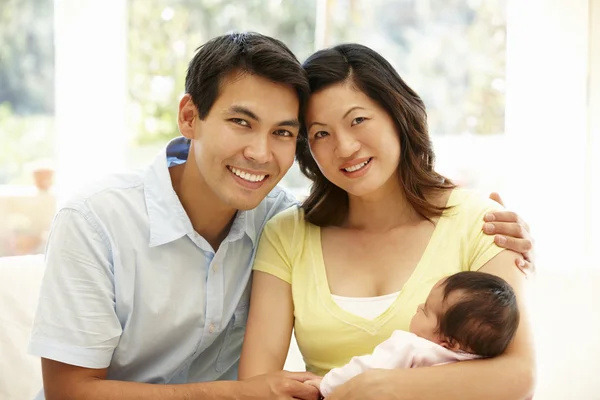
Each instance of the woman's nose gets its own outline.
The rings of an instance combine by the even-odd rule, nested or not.
[[[337,140],[337,144],[335,152],[335,155],[340,158],[348,158],[352,156],[360,150],[361,146],[360,142],[351,134],[343,133],[338,135]]]

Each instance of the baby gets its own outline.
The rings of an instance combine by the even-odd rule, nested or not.
[[[419,305],[416,313],[411,320],[409,332],[395,331],[391,337],[377,346],[372,354],[352,358],[350,362],[342,367],[333,369],[322,378],[305,382],[318,388],[324,397],[329,396],[333,390],[353,377],[369,369],[386,369],[423,367],[479,358],[494,357],[503,353],[515,334],[519,323],[519,312],[515,295],[511,286],[501,278],[487,273],[470,271],[457,273],[441,280],[433,287],[424,304]]]

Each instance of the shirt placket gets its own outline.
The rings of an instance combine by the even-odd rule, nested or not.
[[[227,243],[223,243],[217,251],[214,257],[208,265],[206,289],[206,315],[203,338],[201,347],[208,347],[203,343],[212,343],[221,330],[222,318],[224,306],[224,284],[223,267],[226,251]]]

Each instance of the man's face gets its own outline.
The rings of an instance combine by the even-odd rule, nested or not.
[[[225,205],[234,209],[247,210],[256,207],[282,178],[293,163],[299,127],[299,101],[294,88],[271,82],[264,78],[248,74],[231,74],[224,79],[220,87],[220,92],[207,117],[203,120],[199,119],[198,112],[189,95],[184,96],[180,104],[179,127],[182,134],[193,141],[188,160],[194,162],[199,176],[218,199]]]

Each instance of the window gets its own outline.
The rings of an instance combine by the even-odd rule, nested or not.
[[[76,7],[51,0],[8,1],[0,18],[1,53],[0,62],[0,132],[2,139],[0,150],[0,213],[9,215],[0,231],[0,255],[40,252],[49,220],[32,212],[45,208],[32,205],[44,193],[51,193],[47,200],[40,200],[49,210],[42,213],[51,215],[56,201],[52,192],[34,186],[34,170],[42,187],[53,178],[53,162],[59,160],[57,195],[64,196],[87,180],[116,168],[127,167],[137,168],[146,165],[169,138],[177,136],[176,114],[188,63],[198,46],[210,38],[229,31],[256,31],[282,39],[303,60],[316,49],[342,42],[354,41],[365,44],[382,53],[424,100],[428,108],[430,126],[441,172],[466,185],[480,186],[484,175],[496,190],[502,188],[493,174],[481,167],[482,145],[502,146],[504,129],[505,5],[502,0],[304,0],[129,0],[125,2],[99,2],[95,0],[81,0]],[[308,182],[295,165],[281,183],[301,195],[308,193]],[[91,108],[104,111],[91,125],[77,96],[82,91],[83,81]],[[59,80],[61,91],[54,94],[54,81]],[[95,149],[91,151],[72,150],[76,146]],[[82,137],[81,126],[86,126],[86,138]],[[59,23],[54,27],[53,10]],[[97,76],[103,79],[90,80],[88,76]],[[54,134],[54,125],[61,126]]]
[[[54,202],[51,189],[54,171],[53,163],[54,151],[54,45],[53,0],[21,0],[3,2],[0,20],[0,214],[0,256],[38,252],[43,249],[45,233],[54,213]]]

